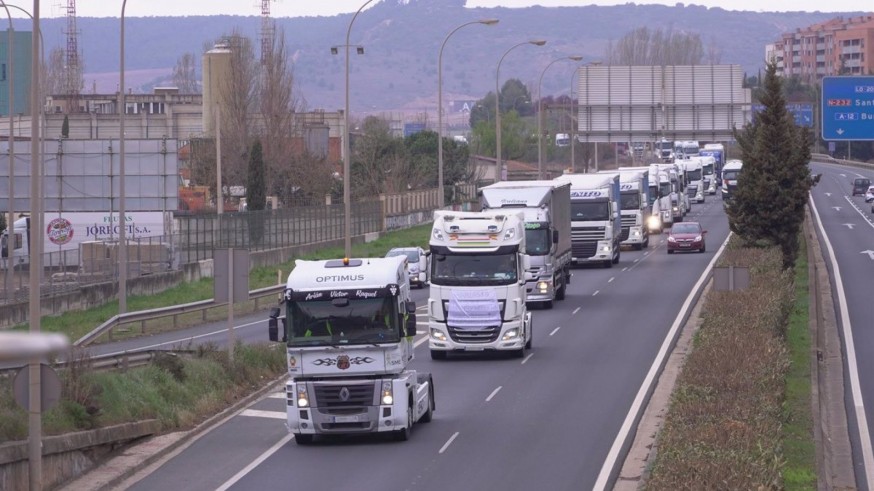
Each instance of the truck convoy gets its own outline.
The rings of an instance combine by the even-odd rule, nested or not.
[[[455,351],[505,351],[521,358],[532,345],[533,330],[532,317],[526,306],[525,274],[530,268],[526,245],[525,217],[522,211],[501,209],[480,212],[434,211],[435,218],[429,243],[431,255],[431,283],[428,307],[429,345],[432,360],[446,359],[449,353]]]
[[[647,223],[651,210],[652,202],[650,198],[649,169],[645,167],[621,167],[618,169],[620,176],[620,208],[622,229],[621,234],[621,245],[628,245],[637,250],[641,250],[649,245],[649,234]],[[612,173],[615,171],[602,171],[602,173]]]
[[[561,182],[571,182],[571,226],[572,258],[573,264],[583,264],[600,263],[607,267],[617,264],[620,258],[621,224],[619,198],[620,193],[619,172],[605,174],[566,174],[555,178]]]
[[[416,333],[415,305],[410,299],[410,287],[403,256],[385,258],[298,261],[289,276],[284,294],[285,316],[278,307],[271,312],[268,324],[268,336],[271,341],[285,343],[289,379],[286,384],[287,406],[287,426],[298,444],[310,444],[317,435],[376,433],[393,433],[398,440],[408,440],[414,422],[429,422],[435,409],[432,375],[407,368],[414,356],[413,337]]]
[[[482,188],[482,210],[504,210],[509,212],[519,210],[524,213],[525,243],[526,253],[529,257],[529,268],[526,272],[526,291],[528,304],[540,303],[547,308],[552,308],[554,300],[563,300],[570,277],[571,252],[570,183],[553,181],[503,181]]]

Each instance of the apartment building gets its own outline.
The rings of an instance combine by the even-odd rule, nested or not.
[[[807,83],[815,82],[824,76],[839,75],[865,75],[874,73],[874,14],[848,18],[840,17],[783,34],[780,40],[765,47],[765,60],[776,62],[778,75],[787,77],[798,76]]]

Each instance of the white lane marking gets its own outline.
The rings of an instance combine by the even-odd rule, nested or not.
[[[708,279],[714,265],[726,246],[732,234],[730,232],[720,248],[711,260],[691,290],[665,338],[656,357],[639,389],[635,398],[605,460],[593,489],[600,491],[606,489],[609,478],[618,460],[620,451],[632,429],[633,424],[642,408],[646,397],[655,381],[660,368],[668,354],[669,349],[679,329],[686,314],[692,307],[692,303],[698,291]]]
[[[855,225],[856,224],[849,223],[842,224],[847,227],[852,231]]]
[[[283,392],[277,392],[271,393],[268,397],[268,398],[273,399],[283,399],[283,400],[287,399],[287,395],[286,392],[282,391]]]
[[[578,314],[577,313],[581,308],[582,307],[578,307],[572,312],[572,315]]]
[[[287,418],[287,414],[285,412],[275,411],[258,410],[252,409],[245,409],[238,414],[244,416],[266,418],[276,419],[280,419],[284,420]]]
[[[841,322],[846,346],[847,364],[858,430],[860,435],[863,457],[865,474],[869,489],[874,489],[874,455],[860,386],[858,365],[856,359],[857,357],[842,278],[832,245],[824,228],[814,201],[811,196],[810,202],[812,211],[816,217],[817,225],[826,245],[833,270],[840,309]]]
[[[427,326],[430,324],[427,322],[416,322],[416,325],[419,326]]]
[[[416,348],[428,341],[428,338],[427,333],[423,333],[423,334],[422,338],[417,341],[414,342],[414,348]]]
[[[596,290],[592,295],[592,296],[596,296],[598,295],[600,291],[598,290]]]
[[[633,260],[633,264],[634,263],[640,262],[638,261],[641,259],[637,258]]]
[[[556,334],[561,328],[562,327],[558,326],[548,335],[551,336],[552,336]]]
[[[440,449],[437,454],[442,454],[451,444],[457,437],[459,434],[459,432],[455,432],[448,440]]]
[[[533,352],[525,357],[521,363],[523,365],[533,356]]]
[[[615,277],[611,277],[608,281],[608,283],[610,283],[614,281]]]
[[[628,267],[624,267],[622,270],[622,272],[626,272],[628,269]]]
[[[143,351],[169,345],[177,345],[190,342],[197,339],[222,334],[227,334],[228,331],[226,327],[219,330],[211,332],[170,341],[155,344],[147,346],[137,347],[134,349],[120,351],[103,355],[104,356],[111,356],[128,353],[135,351]],[[234,327],[235,330],[241,328],[264,323],[266,319],[239,325]]]
[[[416,310],[426,310],[428,306],[427,305],[424,305],[417,307]]]
[[[289,433],[272,447],[266,451],[240,471],[215,490],[218,491],[226,491],[253,470],[286,444],[293,438],[293,434]]]
[[[495,395],[502,389],[502,386],[498,386],[497,388],[493,390],[485,400],[486,402],[490,402]]]
[[[849,197],[845,195],[844,197],[848,202],[865,221],[874,229],[874,221],[870,218],[862,211],[858,208],[854,202]]]

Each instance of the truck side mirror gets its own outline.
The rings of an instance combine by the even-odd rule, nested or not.
[[[523,272],[529,270],[531,266],[530,265],[530,257],[526,254],[522,255],[521,256],[521,260]],[[522,279],[523,283],[524,281],[524,276]]]
[[[405,321],[403,314],[401,317],[402,322],[404,322],[404,326],[406,333],[404,334],[408,337],[417,335],[416,317],[415,314],[406,316]]]
[[[278,327],[279,322],[278,320],[280,312],[280,308],[275,307],[270,310],[268,325],[268,337],[270,341],[275,342],[279,342]],[[283,341],[287,341],[284,338]]]
[[[559,240],[559,231],[557,230],[553,230],[552,235],[552,240],[553,244],[557,244]]]
[[[415,314],[416,309],[416,305],[414,301],[408,300],[404,302],[405,313],[410,314]]]

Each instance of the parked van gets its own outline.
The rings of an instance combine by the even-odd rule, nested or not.
[[[723,200],[730,200],[737,187],[738,180],[743,164],[740,160],[733,159],[728,161],[727,161],[722,171],[722,180],[721,193]]]

